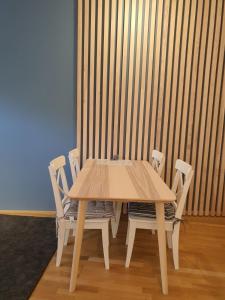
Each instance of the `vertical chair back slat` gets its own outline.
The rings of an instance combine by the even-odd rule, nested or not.
[[[72,150],[69,153],[69,160],[70,166],[72,177],[73,182],[74,184],[76,180],[76,176],[77,177],[80,170],[80,153],[79,149],[76,148]]]
[[[48,167],[54,195],[56,208],[56,213],[58,218],[62,218],[68,208],[69,203],[67,195],[68,191],[69,191],[65,172],[64,167],[66,163],[65,161],[65,157],[64,156],[60,156],[55,159],[51,161],[49,167]]]
[[[158,151],[154,149],[152,152],[152,165],[153,167],[161,177],[162,173],[165,163],[165,157],[163,153]]]
[[[183,161],[179,159],[176,162],[175,168],[177,169],[173,185],[172,190],[176,195],[176,210],[175,217],[179,219],[181,219],[185,205],[186,200],[188,192],[194,172],[191,165],[190,165]]]

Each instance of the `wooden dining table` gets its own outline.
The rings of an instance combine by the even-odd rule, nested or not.
[[[149,162],[145,161],[123,160],[118,160],[88,159],[80,172],[75,183],[71,188],[68,195],[73,200],[79,200],[78,215],[75,236],[70,283],[70,293],[75,290],[77,283],[78,272],[81,248],[82,243],[86,209],[88,201],[94,200],[97,201],[143,202],[155,202],[156,210],[157,227],[161,277],[162,290],[163,294],[168,294],[167,262],[166,249],[166,243],[164,209],[164,203],[172,202],[176,200],[176,196],[164,182],[153,168]]]

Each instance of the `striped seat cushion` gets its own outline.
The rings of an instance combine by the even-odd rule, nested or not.
[[[113,208],[113,204],[112,202],[102,201],[89,201],[88,204],[85,216],[86,219],[106,218],[110,218],[115,215],[114,214]],[[78,204],[78,201],[71,201],[70,205],[68,209],[65,214],[65,218],[68,219],[71,217],[72,217],[75,219],[77,219]]]
[[[129,216],[142,217],[154,219],[156,218],[156,214],[155,205],[154,203],[139,203],[135,202],[129,204]],[[173,204],[171,203],[166,203],[165,206],[165,218],[166,220],[170,220],[174,219],[175,215],[175,208]]]

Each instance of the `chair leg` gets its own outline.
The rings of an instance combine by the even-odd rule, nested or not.
[[[134,222],[129,220],[129,227],[128,244],[127,253],[125,267],[128,268],[130,264],[131,257],[133,249],[134,242],[136,230],[136,226]]]
[[[180,223],[179,223],[175,225],[174,230],[172,234],[172,248],[173,256],[174,266],[177,271],[179,268],[179,235]]]
[[[56,262],[56,266],[58,267],[60,266],[63,250],[65,235],[65,228],[64,224],[59,224],[58,233],[58,240],[57,249]]]
[[[108,271],[109,267],[109,231],[108,224],[110,223],[106,223],[103,225],[102,232],[102,236],[103,252],[104,255],[105,269],[107,269]]]
[[[75,236],[76,228],[76,226],[74,226],[72,235]]]
[[[123,203],[123,214],[127,214],[128,212],[128,204],[127,203]]]
[[[167,231],[166,235],[167,233],[167,240],[168,248],[172,249],[172,232],[171,231]]]
[[[70,230],[71,229],[66,229],[65,232],[64,243],[64,245],[65,247],[68,243],[69,236]]]
[[[128,245],[129,239],[129,235],[130,225],[130,221],[128,220],[127,232],[126,237],[126,245]]]
[[[113,238],[117,238],[116,237],[118,230],[120,219],[122,207],[122,202],[119,202],[115,204],[115,217],[114,221],[112,218],[111,220],[112,234]]]

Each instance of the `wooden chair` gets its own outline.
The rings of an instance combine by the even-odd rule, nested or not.
[[[162,174],[165,164],[165,155],[161,152],[155,149],[153,149],[152,153],[152,157],[151,164],[152,166],[159,175],[161,178]],[[155,230],[152,230],[152,234],[155,234]]]
[[[80,160],[80,152],[78,148],[76,148],[70,151],[68,156],[69,158],[70,167],[72,176],[73,183],[75,183],[76,179],[77,176],[80,170],[79,164]],[[114,203],[113,206],[114,212],[114,216],[112,216],[111,220],[111,224],[112,234],[113,238],[116,238],[120,218],[121,210],[122,203]]]
[[[152,152],[152,159],[151,163],[153,167],[159,175],[160,177],[162,174],[162,172],[164,168],[165,164],[165,156],[162,152],[158,152],[160,151],[154,149]]]
[[[151,164],[156,171],[161,177],[165,164],[165,157],[163,153],[156,150],[153,150],[152,153],[152,157]],[[112,227],[113,235],[115,238],[117,233],[121,215],[122,208],[123,206],[123,213],[126,214],[127,214],[128,208],[128,204],[126,203],[119,202],[114,204],[115,213],[116,223],[115,221],[115,226]],[[155,233],[154,230],[152,231],[153,235]]]
[[[78,209],[78,202],[69,199],[67,195],[68,195],[68,186],[64,168],[66,164],[64,156],[59,156],[50,162],[49,169],[50,177],[52,185],[55,200],[56,210],[56,217],[57,235],[58,241],[56,262],[56,266],[60,266],[63,249],[63,247],[67,242],[70,229],[74,230],[76,226],[77,213]],[[109,231],[108,229],[110,220],[113,215],[113,208],[112,203],[108,202],[100,202],[90,201],[87,208],[85,224],[84,229],[100,229],[102,232],[102,238],[105,268],[109,270]]]
[[[179,241],[179,236],[180,224],[185,204],[188,191],[190,186],[194,171],[190,165],[179,159],[178,158],[175,165],[176,173],[173,185],[172,190],[176,195],[176,201],[172,203],[165,204],[165,228],[167,233],[167,237],[168,247],[172,248],[173,258],[175,269],[179,269],[179,255],[178,251]],[[127,235],[126,243],[128,246],[127,250],[127,254],[125,266],[129,267],[131,257],[132,253],[136,229],[140,228],[141,229],[157,230],[156,213],[154,204],[131,203],[129,207],[129,219]]]

